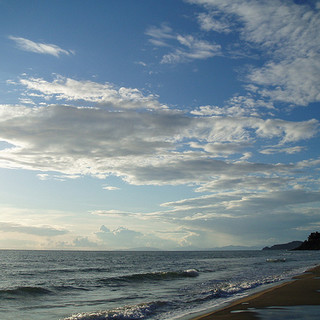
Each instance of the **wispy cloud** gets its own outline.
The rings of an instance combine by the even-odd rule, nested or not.
[[[221,54],[221,46],[217,44],[209,42],[205,40],[195,38],[193,35],[182,35],[174,33],[172,29],[168,25],[164,24],[159,27],[154,26],[149,28],[146,33],[150,38],[150,42],[154,45],[160,47],[168,47],[169,53],[163,55],[160,63],[167,64],[178,63],[191,61],[197,59],[206,59],[211,57],[216,56]]]
[[[305,106],[312,102],[320,101],[320,40],[318,35],[320,27],[320,12],[312,7],[308,2],[299,4],[277,0],[263,1],[231,0],[187,0],[189,2],[201,5],[207,11],[198,15],[198,19],[201,29],[208,31],[227,32],[231,31],[240,35],[241,42],[253,46],[260,51],[262,57],[267,60],[262,67],[254,67],[248,70],[247,81],[258,86],[262,97],[293,104]],[[219,16],[219,21],[215,20],[215,16]]]
[[[18,48],[24,51],[32,52],[40,54],[45,54],[52,55],[56,57],[58,57],[61,55],[67,55],[74,54],[74,51],[70,50],[65,50],[54,44],[52,44],[36,42],[21,37],[9,36],[8,38],[12,40],[17,44]]]
[[[202,30],[209,31],[215,31],[221,33],[230,33],[231,31],[231,26],[232,24],[227,19],[220,16],[219,19],[216,19],[214,13],[200,13],[197,17]]]

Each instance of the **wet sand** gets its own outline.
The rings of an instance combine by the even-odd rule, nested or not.
[[[315,308],[319,308],[317,314],[320,315],[320,265],[298,276],[294,277],[292,281],[286,282],[263,291],[236,301],[222,309],[200,316],[194,318],[193,320],[240,320],[263,319],[290,319],[294,317],[287,316],[289,312],[296,313],[297,307],[302,316],[294,319],[317,319],[312,317],[310,310],[314,311]],[[272,313],[278,312],[278,316],[273,315],[267,316]],[[287,314],[281,318],[281,313]],[[311,308],[306,306],[316,306]]]

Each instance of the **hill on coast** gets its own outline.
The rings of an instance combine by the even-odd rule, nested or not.
[[[303,242],[301,241],[293,241],[288,243],[282,244],[277,244],[270,247],[265,247],[261,250],[292,250],[300,246]]]
[[[320,233],[318,232],[312,232],[308,237],[308,239],[303,242],[301,241],[292,241],[288,243],[282,244],[277,244],[270,247],[265,247],[261,250],[320,250]]]
[[[318,232],[314,232],[309,235],[308,240],[304,241],[301,245],[294,249],[295,250],[320,250],[320,233]]]

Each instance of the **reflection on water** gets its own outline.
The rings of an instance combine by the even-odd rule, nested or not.
[[[315,305],[317,306],[311,305],[313,306],[297,306],[275,307],[271,307],[263,309],[255,309],[254,312],[258,314],[260,320],[273,320],[275,319],[280,320],[285,320],[289,319],[292,320],[297,319],[302,320],[300,319],[307,320],[319,320],[320,316],[320,305]]]

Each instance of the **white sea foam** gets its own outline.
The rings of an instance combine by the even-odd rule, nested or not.
[[[150,303],[146,303],[135,305],[129,305],[122,307],[110,310],[94,312],[81,313],[75,314],[63,319],[64,320],[123,320],[135,320],[144,319],[150,314],[154,312],[156,308],[166,303],[163,302],[152,302]]]

